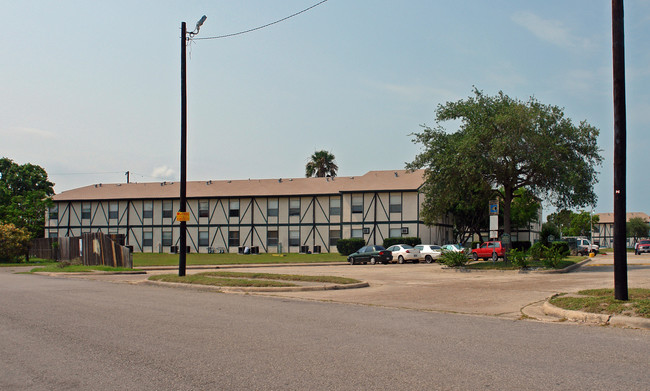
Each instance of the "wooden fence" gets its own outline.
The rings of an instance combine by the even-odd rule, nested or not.
[[[30,244],[30,256],[46,259],[59,260],[68,260],[81,259],[83,265],[101,265],[117,267],[133,268],[131,249],[120,244],[124,239],[119,235],[108,235],[101,233],[83,233],[81,237],[42,238],[33,240]]]

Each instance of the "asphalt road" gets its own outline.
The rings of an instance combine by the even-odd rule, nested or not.
[[[307,390],[398,390],[641,390],[649,388],[650,336],[647,331],[518,321],[493,317],[452,314],[287,298],[201,292],[144,285],[118,284],[104,281],[11,274],[6,268],[0,270],[0,390]]]

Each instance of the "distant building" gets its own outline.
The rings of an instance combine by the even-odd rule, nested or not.
[[[245,246],[260,252],[336,252],[337,239],[357,237],[365,239],[368,244],[381,244],[386,237],[410,236],[419,237],[426,243],[449,243],[453,238],[453,229],[450,221],[441,221],[433,227],[428,227],[421,221],[420,210],[425,197],[420,192],[424,171],[391,170],[387,171],[372,171],[362,176],[355,177],[193,181],[187,183],[187,209],[191,215],[187,226],[187,244],[192,252],[238,252]],[[159,182],[154,183],[98,184],[62,192],[53,197],[54,205],[47,213],[45,231],[46,237],[78,236],[86,232],[100,232],[124,235],[126,244],[132,246],[136,252],[172,252],[178,250],[180,229],[176,217],[180,202],[180,182]]]
[[[599,213],[594,215],[599,216],[599,222],[594,224],[593,237],[593,241],[601,247],[612,248],[614,240],[614,213]],[[631,212],[626,214],[626,222],[629,222],[630,218],[640,217],[646,222],[650,222],[650,216],[642,212]],[[627,241],[627,247],[634,247],[633,238],[629,238]]]

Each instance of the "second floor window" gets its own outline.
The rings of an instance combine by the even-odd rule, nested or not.
[[[337,197],[335,198],[331,198],[330,201],[330,215],[332,216],[337,215],[341,215],[341,199]]]
[[[289,210],[289,216],[299,216],[300,214],[300,199],[290,199]]]
[[[199,203],[199,217],[209,217],[209,204],[207,200],[200,200]]]
[[[240,213],[240,207],[239,200],[230,200],[229,209],[229,217],[239,217]]]
[[[402,203],[401,194],[391,194],[390,197],[389,212],[392,213],[401,213],[402,211]]]
[[[87,220],[91,219],[91,205],[87,203],[83,203],[85,204],[82,204],[81,217],[83,219],[87,219]]]
[[[172,201],[170,200],[164,200],[163,202],[162,215],[163,218],[172,218],[173,216],[173,210]]]
[[[153,201],[144,201],[143,210],[143,218],[153,218]]]
[[[119,211],[119,206],[117,202],[112,202],[110,203],[109,204],[109,211],[108,215],[109,219],[118,219]]]
[[[268,206],[267,213],[269,217],[277,217],[279,214],[279,203],[278,199],[269,199],[268,202]]]
[[[354,213],[363,213],[363,195],[358,194],[360,195],[352,195],[351,200],[351,212]]]

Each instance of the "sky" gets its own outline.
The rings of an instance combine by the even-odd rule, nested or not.
[[[602,0],[540,1],[501,0],[411,1],[328,0],[304,13],[259,30],[226,38],[194,40],[187,47],[188,120],[187,179],[192,180],[302,177],[311,153],[324,149],[335,155],[340,176],[358,176],[372,170],[403,169],[421,150],[411,136],[425,125],[434,126],[437,105],[470,97],[474,86],[490,96],[500,92],[524,101],[533,96],[543,103],[560,106],[576,124],[583,120],[600,129],[599,144],[604,160],[599,172],[597,213],[613,212],[613,127],[611,2]],[[271,23],[314,5],[321,0],[99,1],[0,1],[4,33],[0,43],[0,156],[44,167],[58,192],[97,183],[125,183],[127,170],[132,182],[172,181],[180,179],[180,25],[184,20],[191,31],[202,15],[208,16],[196,39],[237,33]],[[647,203],[650,132],[650,0],[625,1],[625,27],[627,127],[627,211],[650,213]],[[449,132],[456,132],[458,124],[444,124]]]

